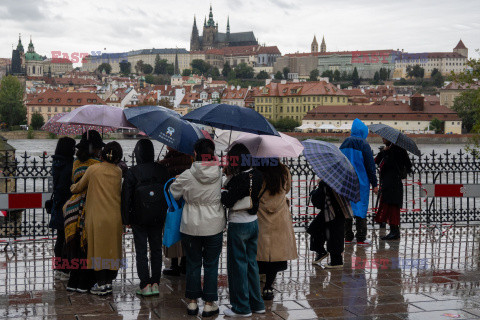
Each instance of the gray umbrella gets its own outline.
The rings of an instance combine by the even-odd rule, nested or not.
[[[398,146],[414,154],[414,155],[421,156],[421,153],[416,144],[413,140],[400,131],[389,126],[384,124],[373,124],[368,126],[371,132],[375,133]]]

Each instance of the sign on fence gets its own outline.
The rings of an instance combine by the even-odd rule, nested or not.
[[[427,184],[422,186],[421,193],[421,197],[466,197],[464,198],[473,197],[480,197],[480,185],[472,184]]]

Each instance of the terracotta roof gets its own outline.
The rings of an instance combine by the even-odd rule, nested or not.
[[[412,111],[408,103],[389,101],[390,102],[376,103],[369,105],[331,105],[319,106],[307,113],[303,120],[320,120],[324,119],[347,120],[358,118],[365,121],[372,120],[431,120],[435,118],[442,120],[461,121],[456,112],[442,105],[436,104],[425,103],[423,112],[417,111]]]
[[[274,96],[287,97],[296,96],[319,95],[324,95],[347,96],[343,91],[332,84],[324,81],[317,81],[315,82],[289,83],[284,84],[278,83],[271,83],[265,86],[267,93],[264,93],[264,89],[260,88],[254,91],[253,95],[261,97],[262,96]]]
[[[462,40],[460,38],[460,40],[454,49],[467,49]]]
[[[52,106],[81,106],[89,104],[106,104],[96,93],[84,92],[68,92],[53,90],[47,90],[47,91],[39,95],[26,105],[33,106],[41,105]]]
[[[247,88],[240,88],[239,90],[235,89],[228,89],[228,88],[224,90],[221,96],[221,99],[238,99],[245,100],[249,91]]]
[[[356,96],[364,96],[366,95],[364,91],[363,93],[361,89],[342,89],[342,90],[346,95],[351,97]]]

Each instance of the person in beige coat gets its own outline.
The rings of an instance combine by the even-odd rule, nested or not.
[[[91,294],[104,295],[112,292],[112,280],[116,277],[118,270],[124,263],[122,259],[122,229],[121,206],[121,188],[122,170],[116,165],[122,159],[122,147],[116,142],[109,142],[102,151],[102,162],[89,167],[79,182],[71,186],[72,193],[78,193],[88,188],[85,207],[85,226],[87,242],[87,267],[94,270],[97,283],[90,290]]]
[[[291,187],[291,175],[287,167],[279,162],[277,158],[278,166],[261,166],[257,168],[263,173],[264,181],[260,194],[260,201],[258,213],[258,218],[259,232],[257,250],[257,260],[260,274],[266,274],[266,282],[263,291],[263,300],[272,300],[274,295],[272,285],[275,280],[277,272],[283,271],[287,269],[287,260],[293,260],[298,258],[297,250],[289,204],[287,197]]]

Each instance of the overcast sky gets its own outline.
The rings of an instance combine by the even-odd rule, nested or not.
[[[406,0],[402,1],[342,0],[212,0],[214,18],[221,32],[225,32],[228,14],[230,18],[231,32],[253,31],[261,44],[277,45],[282,53],[303,52],[310,51],[310,44],[315,33],[319,42],[324,34],[328,51],[387,49],[404,49],[409,52],[451,51],[460,38],[469,49],[469,56],[479,58],[479,54],[474,50],[480,48],[480,0],[474,0]],[[194,14],[201,33],[204,18],[209,12],[209,2],[196,0],[104,0],[100,1],[82,0],[73,1],[51,0],[0,0],[0,57],[11,57],[12,43],[16,46],[19,32],[26,51],[31,34],[37,53],[51,57],[51,51],[74,52],[120,52],[148,48],[188,48]]]

